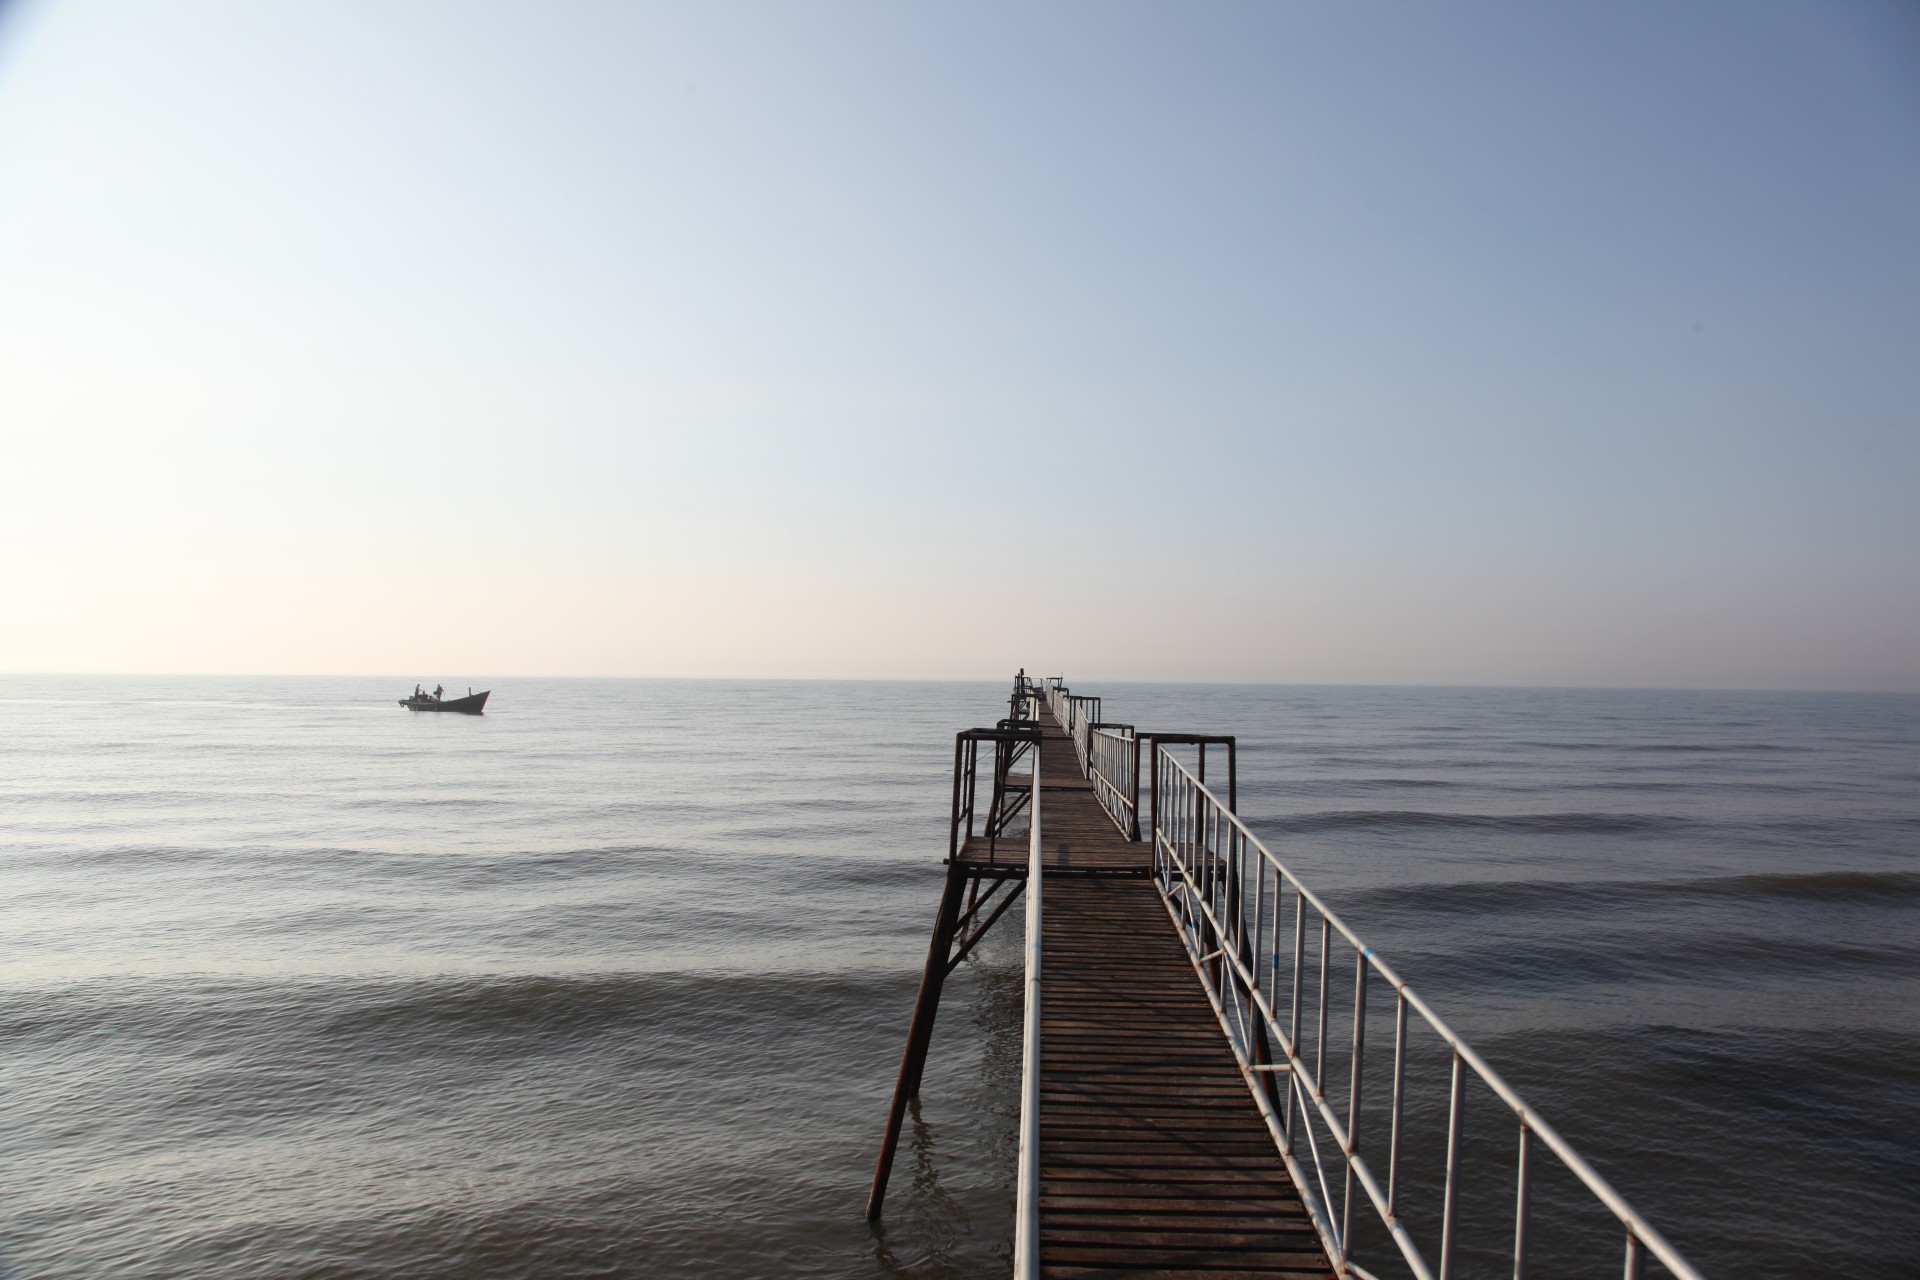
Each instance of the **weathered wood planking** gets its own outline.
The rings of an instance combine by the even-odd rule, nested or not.
[[[1055,1280],[1255,1277],[1327,1280],[1334,1274],[1151,879],[1149,845],[1127,841],[1094,799],[1068,740],[1050,713],[1042,711],[1043,850],[1046,876],[1043,929],[1040,1230],[1042,1274]],[[1056,785],[1063,768],[1079,786]]]
[[[1046,876],[1043,962],[1040,1216],[1042,1273],[1057,1280],[1091,1280],[1095,1277],[1291,1277],[1324,1280],[1333,1273],[1150,879],[1059,874]]]
[[[1040,1217],[1042,1274],[1055,1280],[1233,1280],[1237,1277],[1331,1280],[1332,1270],[1151,879],[1150,845],[1127,840],[1096,800],[1070,741],[1049,710],[1040,711],[1044,911]],[[1028,852],[1026,836],[968,839],[958,858],[972,873],[1024,878]]]
[[[1049,712],[1042,711],[1041,722],[1044,736],[1041,757],[1043,859],[1046,869],[1104,874],[1148,875],[1151,859],[1147,844],[1128,841],[1093,797],[1091,785],[1079,768],[1073,744]],[[1025,874],[1028,854],[1025,834],[1010,839],[975,837],[966,841],[959,855],[964,863],[1008,869],[1015,874]],[[1014,787],[1030,785],[1030,775],[1019,775]]]

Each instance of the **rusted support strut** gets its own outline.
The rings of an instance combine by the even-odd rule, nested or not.
[[[969,729],[956,734],[953,804],[945,882],[877,1161],[866,1214],[869,1221],[879,1218],[907,1107],[918,1093],[945,980],[1019,896],[1024,882],[1004,865],[969,863],[961,856],[976,832],[991,841],[1007,835],[1032,799],[1032,789],[1013,785],[1012,767],[1024,756],[1037,775],[1042,734],[1036,722],[1009,718],[994,729]],[[981,796],[980,744],[991,745],[990,791]],[[1016,683],[1012,709],[1024,710],[1030,691],[1023,675]]]
[[[868,1221],[879,1218],[907,1107],[918,1094],[945,980],[1014,901],[1019,897],[1022,882],[1000,877],[962,913],[970,881],[977,892],[979,878],[959,863],[950,862],[890,1107],[866,1211]],[[966,926],[989,906],[1003,885],[1012,884],[983,921],[969,931]]]

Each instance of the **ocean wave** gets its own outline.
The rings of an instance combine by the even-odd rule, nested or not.
[[[1765,873],[1667,880],[1531,880],[1405,885],[1351,890],[1340,895],[1344,904],[1398,911],[1451,912],[1591,913],[1597,905],[1625,911],[1641,910],[1651,903],[1691,900],[1821,902],[1893,907],[1920,905],[1920,872],[1827,871],[1808,873]]]
[[[1267,781],[1262,785],[1242,780],[1241,791],[1245,794],[1258,790],[1264,792],[1284,792],[1298,794],[1304,792],[1339,792],[1365,790],[1472,788],[1478,790],[1488,789],[1485,784],[1427,778],[1332,778],[1305,780],[1288,780],[1283,783]]]
[[[1395,810],[1354,810],[1326,812],[1250,820],[1257,830],[1293,834],[1356,830],[1385,831],[1426,830],[1462,830],[1508,832],[1527,834],[1619,834],[1683,830],[1695,825],[1692,819],[1658,815],[1610,813],[1557,813],[1498,815]]]
[[[1625,741],[1557,740],[1520,740],[1509,744],[1509,749],[1531,750],[1536,749],[1590,751],[1602,751],[1614,754],[1629,755],[1642,752],[1669,753],[1805,753],[1807,748],[1772,742],[1725,742],[1657,743]]]
[[[1431,994],[1440,991],[1472,1008],[1520,991],[1569,991],[1599,987],[1631,992],[1670,983],[1765,991],[1781,980],[1855,984],[1920,979],[1920,944],[1822,931],[1783,932],[1769,922],[1729,922],[1677,931],[1615,916],[1610,927],[1589,922],[1573,930],[1558,925],[1549,935],[1525,930],[1483,932],[1466,944],[1456,935],[1440,946],[1411,944],[1395,948],[1396,965],[1415,987]]]
[[[438,1036],[477,1047],[489,1030],[533,1032],[616,1024],[696,1022],[713,1018],[797,1022],[877,1001],[894,1017],[900,995],[910,994],[912,975],[888,970],[865,973],[758,972],[612,972],[238,978],[94,978],[8,985],[9,999],[0,1009],[0,1035],[19,1053],[97,1034],[191,1042],[232,1035],[244,1042],[299,1026],[302,1034],[343,1046],[368,1039],[421,1048]]]

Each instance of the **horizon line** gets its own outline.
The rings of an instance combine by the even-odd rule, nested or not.
[[[1782,686],[1654,684],[1584,684],[1549,682],[1324,680],[1104,677],[1081,677],[1088,684],[1119,685],[1181,685],[1227,687],[1535,690],[1627,692],[1813,693],[1849,694],[1920,695],[1920,689],[1879,686]],[[964,676],[860,676],[838,675],[563,673],[491,672],[474,680],[596,680],[818,682],[863,683],[1005,683],[1010,677]],[[303,671],[133,671],[79,670],[75,671],[0,671],[0,679],[25,677],[52,678],[351,679],[416,679],[396,672]]]

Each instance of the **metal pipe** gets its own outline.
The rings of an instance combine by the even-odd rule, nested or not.
[[[1015,1280],[1040,1280],[1039,1208],[1040,1108],[1043,914],[1042,906],[1044,875],[1040,799],[1040,772],[1033,770],[1027,888],[1025,955],[1025,1004],[1023,1030],[1021,1101],[1016,1198]]]
[[[1465,1076],[1463,1062],[1457,1050],[1452,1059],[1451,1089],[1449,1103],[1439,1280],[1452,1280],[1457,1231],[1458,1175],[1461,1150]]]
[[[1317,1087],[1324,1087],[1328,1014],[1329,960],[1330,928],[1324,915],[1321,920],[1319,954],[1315,1058],[1314,1076]]]
[[[1288,1047],[1290,1055],[1298,1055],[1302,1014],[1306,899],[1296,892],[1295,901],[1296,908],[1292,965],[1291,994]],[[1290,1091],[1287,1118],[1289,1135],[1292,1131],[1292,1095]]]
[[[1404,1105],[1404,1078],[1407,1014],[1407,1003],[1404,993],[1396,993],[1396,1020],[1387,1198],[1386,1212],[1389,1217],[1397,1217],[1397,1195],[1401,1148],[1401,1130]]]
[[[1519,1141],[1516,1171],[1516,1189],[1513,1280],[1526,1280],[1527,1274],[1528,1236],[1531,1182],[1531,1145],[1528,1126],[1522,1121],[1519,1128]]]
[[[1364,1055],[1364,1039],[1367,984],[1367,968],[1364,955],[1355,952],[1355,987],[1351,1053],[1349,1067],[1349,1089],[1346,1150],[1347,1164],[1343,1196],[1341,1236],[1343,1241],[1350,1241],[1355,1173],[1353,1162],[1358,1150]]]

